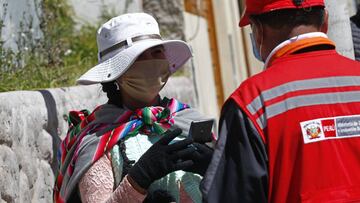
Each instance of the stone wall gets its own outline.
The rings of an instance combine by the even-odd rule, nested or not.
[[[51,89],[36,91],[21,91],[0,93],[0,202],[15,203],[25,202],[44,203],[52,202],[52,189],[54,182],[54,171],[57,166],[54,158],[61,138],[65,136],[67,128],[66,116],[68,111],[74,109],[79,110],[85,108],[92,110],[95,106],[106,102],[106,98],[102,92],[100,86],[77,86],[66,88]],[[193,88],[191,81],[188,78],[180,77],[171,78],[161,93],[162,96],[174,97],[193,106],[195,102]]]

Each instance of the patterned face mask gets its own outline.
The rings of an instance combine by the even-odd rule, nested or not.
[[[155,98],[166,83],[170,75],[169,68],[169,64],[167,60],[163,59],[157,59],[151,60],[138,61],[133,64],[129,70],[127,70],[125,74],[121,76],[118,80],[121,90],[126,92],[129,96],[138,101],[146,102],[151,102]]]

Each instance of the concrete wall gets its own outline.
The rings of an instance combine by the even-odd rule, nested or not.
[[[67,128],[66,115],[69,110],[78,110],[86,108],[91,110],[97,105],[105,103],[107,99],[101,91],[100,86],[77,86],[66,88],[51,89],[36,91],[21,91],[0,93],[0,202],[15,203],[29,202],[38,203],[45,203],[52,202],[52,189],[54,182],[54,170],[58,167],[54,158],[61,138],[65,136]],[[195,106],[193,86],[189,79],[181,77],[171,78],[161,93],[163,96],[174,97],[193,106]]]
[[[209,37],[207,29],[207,23],[205,19],[199,16],[194,15],[189,13],[184,13],[185,25],[185,34],[188,38],[192,38],[192,40],[188,42],[192,48],[194,57],[192,63],[194,69],[193,76],[196,82],[196,86],[198,91],[198,95],[199,105],[200,111],[212,117],[217,118],[219,114],[219,108],[217,104],[216,91],[212,61],[210,50]]]
[[[326,6],[329,13],[329,27],[328,34],[329,38],[335,42],[336,46],[336,50],[341,54],[349,58],[354,59],[354,51],[351,31],[350,22],[349,17],[350,19],[350,13],[349,2],[347,1],[329,0],[325,0]]]
[[[96,23],[100,21],[100,17],[103,11],[104,10],[108,10],[106,11],[110,13],[115,15],[114,16],[129,12],[140,12],[142,9],[141,0],[67,0],[72,7],[73,7],[75,16],[74,17],[75,21],[80,25],[85,24],[92,24]],[[100,22],[103,23],[105,22]]]
[[[183,0],[142,0],[142,4],[143,12],[149,13],[151,15],[156,19],[159,24],[162,37],[166,39],[178,39],[185,40],[184,29],[183,4]]]
[[[221,68],[222,80],[224,92],[224,100],[226,100],[230,95],[238,86],[239,84],[249,76],[247,72],[246,55],[246,46],[243,46],[243,42],[241,29],[237,26],[240,18],[239,8],[237,0],[224,1],[220,0],[212,0],[213,4],[216,25],[217,43],[219,50]]]

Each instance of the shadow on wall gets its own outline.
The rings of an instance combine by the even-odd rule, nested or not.
[[[61,141],[57,131],[57,128],[59,124],[58,117],[57,118],[58,113],[57,111],[55,99],[54,98],[49,90],[39,90],[44,99],[45,104],[47,111],[47,116],[48,120],[45,129],[51,136],[52,138],[52,143],[53,155],[52,160],[57,160],[57,154],[58,146],[60,145]],[[51,163],[51,167],[53,172],[57,172],[56,171],[58,167],[57,161],[52,161]]]

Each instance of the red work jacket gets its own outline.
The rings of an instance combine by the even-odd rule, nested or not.
[[[299,41],[285,46],[275,53],[265,71],[248,79],[230,96],[252,122],[266,145],[268,158],[269,181],[268,202],[276,203],[309,202],[360,202],[360,63],[351,60],[340,55],[335,51],[333,43],[325,38],[314,38]],[[305,51],[310,47],[312,51]]]

